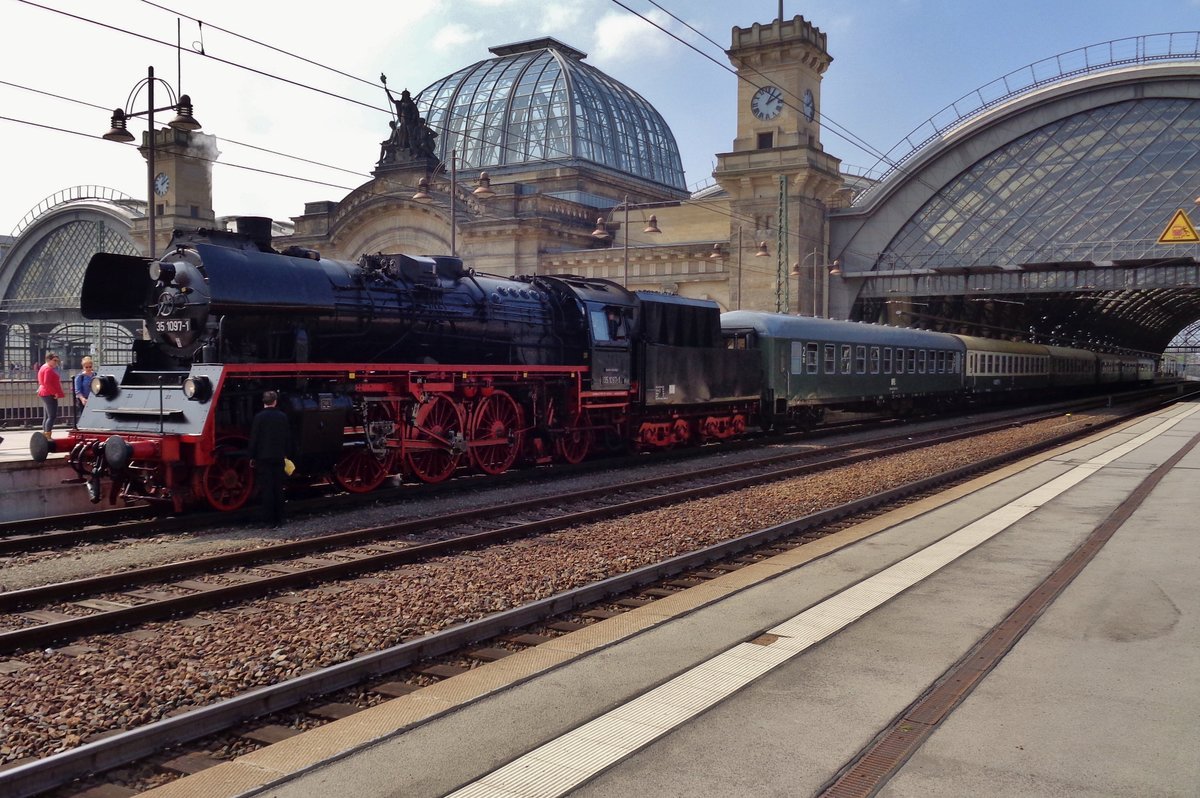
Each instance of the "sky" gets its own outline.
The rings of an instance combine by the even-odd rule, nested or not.
[[[659,110],[675,134],[690,188],[710,183],[717,153],[730,151],[735,131],[736,80],[724,54],[734,28],[777,18],[779,0],[400,0],[391,4],[354,0],[309,4],[243,0],[0,0],[0,235],[7,235],[44,200],[76,185],[97,185],[145,199],[146,164],[133,146],[104,141],[113,108],[145,112],[149,97],[140,85],[152,65],[158,78],[190,96],[203,131],[217,136],[221,154],[214,172],[214,207],[217,215],[299,216],[306,202],[338,200],[369,179],[391,116],[380,73],[395,92],[407,87],[413,94],[462,67],[490,58],[489,47],[548,35],[588,54],[586,62],[633,88]],[[826,34],[833,61],[822,83],[823,146],[846,166],[867,168],[914,130],[972,91],[1031,64],[1085,46],[1142,35],[1200,30],[1200,0],[991,0],[784,0],[784,18],[802,15]],[[128,123],[139,140],[146,123],[144,114]],[[169,105],[161,85],[155,94],[155,106]],[[173,114],[155,114],[160,127]]]

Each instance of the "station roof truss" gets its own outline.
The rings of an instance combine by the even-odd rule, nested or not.
[[[1170,259],[1097,263],[1024,264],[1016,268],[982,268],[876,273],[864,279],[854,317],[932,330],[1106,351],[1163,352],[1178,332],[1200,319],[1200,263],[1190,256]]]

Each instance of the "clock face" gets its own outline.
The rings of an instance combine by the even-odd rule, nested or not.
[[[811,90],[806,90],[803,97],[803,110],[805,118],[810,122],[813,121],[815,114],[815,101]]]
[[[169,176],[164,173],[158,173],[154,179],[154,192],[159,196],[165,196],[170,187],[170,181]]]
[[[779,115],[783,108],[782,90],[773,86],[767,86],[758,90],[751,99],[751,110],[756,117],[763,120],[773,119]]]

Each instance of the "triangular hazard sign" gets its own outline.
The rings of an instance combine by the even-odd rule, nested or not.
[[[1178,209],[1158,240],[1158,244],[1183,243],[1200,243],[1200,237],[1183,209]]]

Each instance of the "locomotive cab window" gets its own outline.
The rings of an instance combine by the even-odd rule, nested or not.
[[[598,342],[623,341],[628,338],[628,328],[627,321],[619,307],[607,306],[602,308],[596,308],[591,311],[590,315],[594,340]]]

